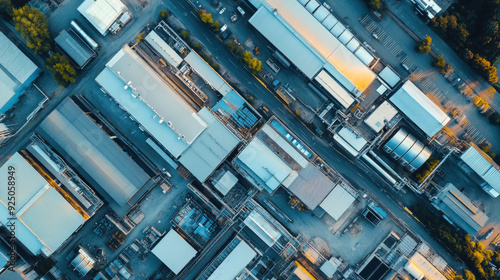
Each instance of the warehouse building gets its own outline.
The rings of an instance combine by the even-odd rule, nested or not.
[[[140,166],[134,161],[100,128],[71,100],[67,98],[58,109],[53,111],[39,126],[38,133],[55,149],[71,159],[69,162],[78,164],[74,168],[83,173],[83,177],[91,182],[92,186],[98,190],[100,194],[107,198],[108,202],[114,201],[121,206],[125,205],[134,195],[150,178]]]
[[[480,184],[481,188],[485,191],[491,196],[497,198],[500,194],[500,166],[493,161],[490,156],[483,152],[478,146],[473,143],[470,143],[470,147],[459,157],[463,162],[462,167],[466,169],[469,173],[473,172],[477,174],[480,178],[481,183]]]
[[[0,103],[0,114],[4,114],[9,109],[18,101],[20,96],[24,93],[26,88],[30,86],[39,75],[41,71],[20,49],[1,32],[0,33]]]
[[[119,0],[85,0],[78,8],[78,10],[94,27],[98,31],[103,35],[107,34],[110,28],[117,20],[128,8]]]
[[[60,50],[62,50],[65,55],[80,69],[84,68],[90,61],[90,60],[96,56],[96,53],[89,47],[86,44],[80,37],[71,30],[67,31],[63,29],[55,39],[55,41]]]
[[[466,196],[461,192],[452,184],[448,183],[440,193],[436,196],[432,202],[434,207],[445,214],[452,222],[460,227],[470,235],[474,235],[484,227],[489,217],[483,212]]]
[[[197,252],[188,242],[173,229],[170,229],[167,234],[162,237],[162,238],[153,248],[151,252],[171,270],[175,274],[179,274],[190,261],[196,256]]]
[[[354,97],[359,97],[376,78],[376,74],[368,67],[374,59],[360,44],[350,31],[345,28],[326,8],[318,3],[304,6],[297,1],[271,0],[251,0],[250,2],[258,11],[250,18],[249,23],[258,31],[306,76],[311,80],[316,80],[343,108],[348,108],[353,102]]]
[[[15,179],[16,190],[15,194],[16,202],[16,209],[15,213],[11,213],[7,206],[11,196],[6,187],[0,189],[0,222],[7,228],[11,218],[16,218],[15,229],[15,238],[34,255],[43,254],[41,255],[49,256],[53,253],[85,222],[85,218],[75,209],[69,201],[65,199],[65,194],[60,193],[61,190],[55,182],[42,171],[34,166],[31,162],[20,153],[15,153],[0,169],[0,179],[3,182],[9,182],[8,176],[13,176]],[[14,171],[13,175],[9,175],[9,171]]]
[[[154,140],[185,167],[201,182],[205,181],[209,176],[225,159],[239,143],[240,139],[231,131],[207,108],[202,108],[198,113],[186,103],[179,94],[180,89],[174,88],[167,84],[128,46],[124,46],[107,64],[105,69],[96,78],[97,83],[137,122],[151,135]]]
[[[390,99],[391,103],[393,104],[414,124],[430,138],[436,135],[444,127],[450,122],[450,118],[432,101],[419,89],[410,81],[406,81],[401,88],[396,91]]]

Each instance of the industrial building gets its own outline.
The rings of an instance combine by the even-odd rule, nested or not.
[[[7,188],[0,189],[0,198],[2,210],[0,212],[0,222],[7,228],[11,218],[16,218],[15,229],[15,238],[34,255],[43,254],[41,255],[49,256],[57,250],[86,220],[72,205],[66,198],[66,194],[62,193],[62,189],[46,174],[31,162],[20,153],[15,153],[0,169],[0,179],[3,182],[9,182],[8,176],[13,176],[15,179],[16,190],[15,194],[16,200],[16,209],[14,213],[10,212],[8,205],[9,197],[13,196],[9,193]],[[14,171],[13,175],[9,175],[9,171]]]
[[[480,184],[481,188],[485,191],[491,196],[497,198],[500,194],[500,166],[493,161],[490,156],[483,152],[478,146],[473,143],[470,143],[470,146],[460,157],[464,164],[460,165],[470,174],[473,172],[477,174],[480,178]]]
[[[368,67],[374,59],[360,44],[350,31],[345,28],[324,6],[320,6],[316,1],[301,1],[267,0],[251,0],[250,2],[258,11],[250,18],[249,23],[258,31],[306,76],[311,80],[315,80],[338,102],[345,108],[349,107],[354,101],[354,97],[359,97],[364,90],[375,80],[376,74]],[[310,4],[313,2],[318,5]]]
[[[55,41],[60,50],[62,50],[65,55],[80,69],[84,68],[96,54],[76,33],[71,30],[62,30],[59,34],[55,39]]]
[[[185,60],[199,76],[203,78],[212,88],[218,92],[223,96],[234,90],[232,88],[208,63],[195,52],[191,51],[185,58]]]
[[[430,138],[434,136],[452,120],[432,101],[419,89],[410,81],[406,81],[390,98],[390,102],[396,106],[406,117]]]
[[[443,212],[453,224],[457,225],[470,235],[474,235],[484,227],[489,217],[483,212],[466,196],[461,192],[452,184],[448,183],[444,188],[432,201],[433,206],[438,210]]]
[[[387,124],[393,124],[394,121],[399,113],[389,102],[385,101],[377,107],[363,122],[370,127],[374,132],[378,133],[385,128]]]
[[[339,130],[335,135],[334,133],[333,139],[342,147],[353,156],[355,157],[359,156],[368,143],[368,141],[362,136],[355,132],[353,128],[349,127],[344,127]]]
[[[94,27],[98,31],[103,35],[103,36],[107,34],[110,28],[117,20],[128,8],[119,0],[85,0],[78,8],[78,10]]]
[[[110,202],[114,201],[121,206],[125,205],[134,195],[150,178],[141,167],[134,161],[99,127],[71,100],[67,99],[41,123],[37,132],[56,150],[72,160],[68,161],[77,165],[75,167],[93,187]]]
[[[233,280],[243,271],[258,254],[249,244],[237,235],[213,260],[196,279],[199,280]]]
[[[0,92],[0,114],[4,114],[18,101],[20,97],[39,75],[41,71],[20,49],[1,32],[0,33],[0,88],[2,89]]]
[[[188,242],[173,229],[170,229],[154,247],[151,252],[159,259],[175,274],[179,274],[190,261],[196,256],[197,252]]]
[[[107,64],[105,69],[99,74],[96,80],[109,95],[137,122],[151,135],[153,139],[185,167],[201,182],[205,181],[208,177],[225,159],[240,142],[240,138],[226,127],[208,108],[202,108],[198,113],[177,93],[180,89],[172,87],[166,83],[128,46],[124,46]]]

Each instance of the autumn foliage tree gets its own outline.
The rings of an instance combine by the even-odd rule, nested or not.
[[[76,81],[76,71],[71,65],[66,57],[58,53],[54,53],[48,58],[47,58],[45,66],[54,74],[54,79],[58,84],[62,86],[66,86]]]
[[[422,54],[427,54],[430,52],[431,48],[430,46],[432,42],[432,38],[429,36],[428,36],[422,40],[417,46],[417,51]]]
[[[33,50],[37,54],[45,53],[50,50],[50,38],[47,21],[45,15],[36,8],[32,8],[26,5],[21,8],[13,10],[13,21],[14,21],[16,30],[19,31],[22,37],[27,40],[27,46]]]

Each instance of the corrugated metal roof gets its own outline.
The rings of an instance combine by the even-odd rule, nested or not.
[[[170,229],[170,230],[157,244],[151,251],[157,258],[161,261],[173,272],[177,274],[196,256],[197,252],[194,248],[177,233],[174,229]]]
[[[296,66],[307,76],[312,79],[316,73],[320,70],[324,63],[317,55],[310,51],[310,49],[289,29],[278,20],[271,12],[264,8],[261,8],[250,18],[249,23],[255,28]]]
[[[67,153],[86,173],[92,177],[106,193],[120,205],[124,205],[146,182],[150,178],[141,167],[140,167],[91,120],[71,100],[67,99],[58,109],[53,111],[40,125],[39,127],[43,132],[42,136],[52,145],[57,145]]]
[[[242,240],[227,256],[224,260],[213,272],[207,280],[233,280],[250,262],[257,254],[246,242]]]
[[[470,143],[471,146],[462,154],[460,158],[476,173],[492,187],[496,192],[500,192],[500,167],[487,155],[477,147],[474,143]]]
[[[311,0],[298,0],[299,3],[303,6],[304,6]]]
[[[217,182],[214,186],[220,192],[225,196],[235,185],[238,181],[237,177],[230,171],[229,170],[224,173],[224,174]]]
[[[339,22],[338,21],[332,29],[330,29],[331,34],[335,36],[335,37],[339,37],[346,29],[346,27],[341,23]]]
[[[337,69],[339,73],[343,76],[359,91],[364,91],[375,78],[377,76],[367,67],[337,39],[310,13],[297,1],[275,0],[251,0],[252,4],[259,9],[256,14],[259,14],[260,10],[267,9],[269,12],[275,11],[276,17],[282,24],[286,24],[299,39],[303,41],[310,50],[319,55],[326,69],[347,88],[352,91],[351,86],[346,84],[337,74],[329,70],[328,65]],[[280,34],[276,28],[275,24],[268,26],[268,21],[264,21],[258,29],[262,34],[262,29],[270,29],[270,31],[263,31],[268,34],[264,37],[269,38]],[[293,42],[293,41],[282,42],[287,49]],[[304,56],[304,53],[297,53],[294,55]]]
[[[302,170],[290,185],[287,189],[290,191],[308,207],[311,209],[314,209],[325,199],[335,186],[334,182],[333,182],[327,177],[316,167],[312,164],[310,164]]]
[[[248,216],[244,221],[245,226],[246,225],[258,236],[271,248],[274,244],[282,235],[274,225],[269,222],[262,216],[254,210]]]
[[[363,64],[367,66],[370,65],[375,58],[363,47],[361,47],[354,53],[355,55],[355,56],[361,60]]]
[[[420,90],[410,81],[406,81],[403,85],[389,100],[417,126],[426,134],[431,137],[440,131],[443,127],[449,123],[450,119],[446,113],[445,113],[434,103]]]
[[[311,13],[313,13],[320,5],[318,1],[316,0],[310,0],[305,6],[306,10],[310,12]]]
[[[355,52],[361,44],[360,43],[354,36],[346,45],[346,46],[351,52]],[[360,57],[356,55],[356,52],[355,54],[358,58]]]
[[[162,58],[166,60],[167,63],[177,68],[183,61],[183,60],[176,51],[172,48],[153,30],[146,36],[145,40]]]
[[[428,261],[420,254],[419,253],[415,253],[410,259],[410,260],[420,271],[424,273],[424,274],[427,279],[438,280],[446,280],[446,279],[441,272],[440,272]]]
[[[387,66],[379,73],[379,77],[383,79],[391,88],[395,86],[401,79],[399,75],[389,66]]]
[[[353,37],[354,36],[350,30],[346,29],[338,38],[341,43],[345,45],[350,41]]]
[[[185,58],[185,60],[196,72],[216,90],[224,96],[233,90],[219,74],[209,65],[197,54],[192,50]]]
[[[452,184],[448,183],[442,191],[437,195],[437,199],[432,202],[440,209],[455,223],[465,230],[468,234],[473,235],[483,228],[488,220],[488,216],[474,205],[470,199],[461,192]]]
[[[177,92],[179,89],[173,88],[165,83],[152,68],[147,65],[127,44],[108,62],[107,67],[123,80],[132,90],[131,94],[136,95],[139,99],[147,104],[152,109],[148,117],[156,117],[158,122],[161,120],[178,133],[182,140],[189,144],[206,128],[206,123],[197,116],[195,111],[182,99]]]
[[[216,119],[208,109],[205,107],[198,112],[199,117],[203,119],[207,123],[208,127],[195,140],[181,155],[178,161],[191,172],[200,182],[204,182],[210,174],[214,171],[239,143],[239,139],[233,134],[217,119]]]
[[[336,81],[323,69],[315,78],[316,81],[337,101],[345,108],[350,107],[354,103],[355,99]]]
[[[103,35],[105,35],[110,27],[116,20],[121,14],[126,7],[120,0],[86,0],[78,7],[78,11]]]
[[[94,55],[93,51],[78,37],[71,32],[67,32],[66,30],[62,30],[59,34],[55,39],[55,41],[60,48],[67,54],[71,57],[71,58],[79,67],[83,67]]]
[[[347,210],[351,206],[355,199],[352,195],[339,185],[337,185],[330,193],[321,203],[320,205],[333,219],[338,220]]]

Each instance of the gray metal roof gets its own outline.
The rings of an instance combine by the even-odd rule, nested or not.
[[[426,134],[431,137],[440,131],[443,127],[449,123],[450,119],[446,113],[445,113],[418,88],[410,81],[406,81],[403,85],[389,100],[403,113],[417,126]]]
[[[470,199],[461,192],[452,184],[448,183],[442,192],[438,194],[437,198],[432,202],[451,219],[455,223],[465,230],[468,234],[473,235],[477,233],[486,223],[489,217],[475,206]]]
[[[402,128],[385,144],[385,148],[386,147],[392,151],[393,150],[397,148],[406,137],[408,134],[408,132]]]
[[[174,66],[174,67],[178,67],[183,61],[179,54],[171,47],[153,30],[146,36],[145,40],[162,58],[166,60],[167,63]]]
[[[476,173],[498,193],[500,193],[500,167],[487,155],[481,150],[473,143],[470,143],[471,146],[462,154],[460,158]]]
[[[66,30],[62,30],[59,34],[55,39],[55,41],[60,48],[68,55],[69,55],[74,62],[81,68],[87,63],[91,60],[94,55],[94,52],[77,36],[72,32],[67,32]]]
[[[430,157],[432,153],[432,151],[427,147],[425,147],[418,155],[413,161],[411,161],[409,165],[414,169],[417,169],[425,163]]]
[[[322,24],[325,28],[329,30],[333,28],[334,26],[338,21],[332,14],[329,14],[322,22]]]
[[[198,114],[208,125],[208,128],[203,131],[201,135],[197,137],[195,141],[182,153],[179,159],[180,163],[185,167],[201,182],[205,181],[210,174],[214,171],[239,143],[239,139],[233,134],[217,119],[213,115],[205,106]]]
[[[327,17],[330,13],[326,7],[322,6],[320,6],[313,14],[316,19],[321,22]]]
[[[288,188],[288,189],[308,207],[311,209],[315,209],[328,195],[334,188],[335,186],[334,182],[327,177],[316,167],[312,164],[308,164],[298,175],[292,183]]]
[[[62,149],[114,200],[120,205],[124,205],[146,182],[149,178],[147,174],[92,121],[71,100],[67,99],[59,109],[55,110],[41,123],[40,128],[43,132],[42,137],[48,141],[52,146],[57,145]]]
[[[404,155],[413,145],[417,140],[416,139],[413,135],[409,134],[408,134],[398,147],[393,151],[393,155],[394,154],[398,157],[400,157]]]
[[[191,51],[185,58],[185,60],[194,70],[197,73],[216,90],[222,95],[224,96],[233,90],[225,80],[204,60],[195,52]]]
[[[305,6],[306,9],[311,13],[313,13],[320,5],[317,0],[310,0]]]

